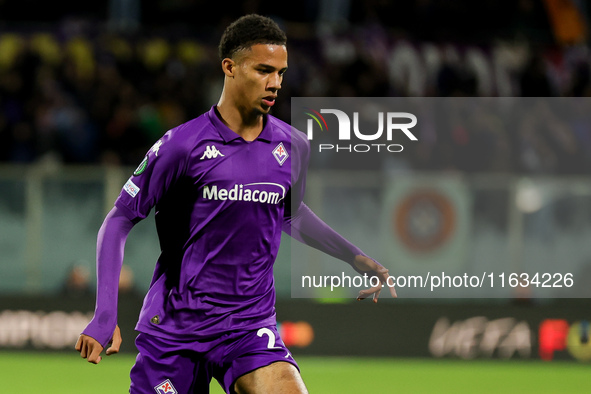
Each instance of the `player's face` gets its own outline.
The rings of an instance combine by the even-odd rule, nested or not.
[[[256,44],[249,49],[240,54],[236,61],[237,66],[235,77],[236,88],[238,96],[236,100],[243,109],[249,112],[253,110],[260,113],[268,113],[270,109],[274,104],[283,79],[283,75],[287,69],[287,51],[285,46],[281,45]]]

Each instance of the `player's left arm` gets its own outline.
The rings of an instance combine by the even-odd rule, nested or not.
[[[322,220],[303,202],[310,151],[309,141],[305,135],[297,130],[292,130],[292,151],[293,155],[292,170],[293,184],[286,202],[283,230],[292,237],[303,243],[348,263],[359,273],[378,277],[381,283],[377,286],[360,291],[357,299],[362,300],[372,295],[376,303],[384,284],[388,287],[392,297],[397,297],[395,289],[388,285],[388,269],[370,257],[338,233]]]
[[[293,238],[305,244],[321,251],[331,256],[348,263],[359,273],[378,277],[380,282],[378,286],[366,289],[360,291],[357,299],[362,300],[372,295],[373,301],[377,302],[379,296],[384,284],[388,288],[392,297],[397,297],[394,287],[388,285],[388,280],[389,272],[387,268],[368,256],[360,249],[354,245],[333,229],[315,214],[305,203],[301,202],[297,210],[288,216],[285,217],[283,230]]]

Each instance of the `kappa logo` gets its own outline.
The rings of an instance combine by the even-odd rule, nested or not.
[[[178,394],[178,393],[172,384],[169,379],[168,379],[163,382],[155,387],[154,388],[155,392],[159,394]]]
[[[156,156],[158,157],[159,150],[162,144],[163,144],[162,140],[158,140],[152,147],[151,150],[155,155]]]
[[[283,145],[283,143],[279,143],[272,152],[273,155],[280,165],[281,165],[286,161],[289,156],[287,152],[287,151]]]
[[[213,145],[211,146],[207,146],[205,151],[200,160],[202,160],[205,158],[209,159],[216,158],[219,156],[225,156]]]

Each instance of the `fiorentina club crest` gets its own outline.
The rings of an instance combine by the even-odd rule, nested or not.
[[[271,152],[280,165],[282,165],[289,156],[287,152],[282,143],[279,143],[275,149]]]
[[[178,393],[168,378],[167,380],[163,382],[154,388],[156,392],[156,393],[161,394],[178,394]]]

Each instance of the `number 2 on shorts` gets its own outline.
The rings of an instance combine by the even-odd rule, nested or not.
[[[267,347],[269,349],[284,349],[280,346],[275,346],[276,337],[274,333],[270,329],[266,328],[262,328],[257,331],[257,336],[262,338],[263,334],[268,336],[268,340]],[[289,351],[287,351],[285,356],[283,357],[286,358],[291,357],[291,355]]]
[[[269,349],[282,348],[275,345],[276,338],[275,335],[270,329],[266,328],[262,328],[258,330],[257,335],[257,336],[262,338],[263,334],[268,336],[268,341],[267,348]]]

